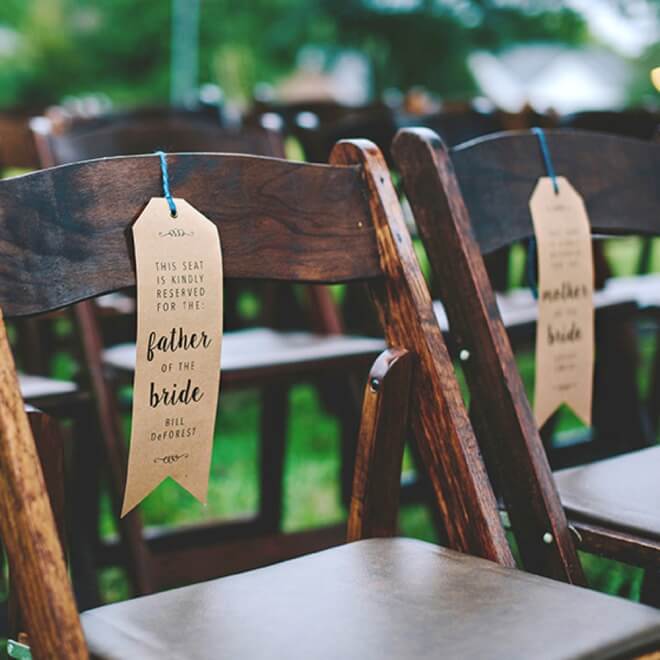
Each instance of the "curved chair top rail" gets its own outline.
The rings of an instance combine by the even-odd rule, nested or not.
[[[373,277],[381,273],[374,229],[369,212],[365,179],[360,166],[315,165],[261,157],[227,154],[179,154],[168,156],[170,187],[174,198],[184,198],[218,226],[223,249],[225,277],[294,280],[308,282],[342,282]],[[151,197],[162,196],[161,170],[157,155],[110,158],[71,164],[0,181],[0,306],[8,317],[40,313],[135,284],[134,264],[130,228]]]
[[[501,131],[505,128],[504,122],[500,114],[493,112],[488,113],[479,111],[473,108],[467,108],[463,111],[439,112],[419,117],[411,116],[405,117],[399,123],[400,128],[422,126],[430,129],[438,133],[447,145],[454,146],[476,137]]]
[[[660,123],[660,111],[642,108],[633,108],[628,110],[618,111],[585,111],[563,116],[560,120],[560,126],[569,128],[592,131],[596,131],[648,140],[652,139]]]
[[[117,119],[103,123],[77,126],[75,130],[60,132],[48,130],[48,125],[39,118],[32,123],[44,165],[50,166],[103,157],[126,155],[138,155],[160,150],[168,152],[194,152],[241,153],[277,157],[284,157],[284,146],[281,134],[260,127],[248,128],[225,128],[216,123],[183,117],[166,117]]]
[[[660,144],[605,134],[568,130],[546,130],[546,138],[557,176],[565,176],[584,199],[594,233],[613,234],[660,234]],[[534,234],[528,204],[538,178],[547,175],[537,136],[528,131],[512,131],[485,136],[450,149],[451,159],[466,203],[477,240],[483,253],[488,253]]]

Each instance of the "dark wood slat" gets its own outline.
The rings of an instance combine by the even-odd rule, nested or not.
[[[405,435],[407,428],[413,355],[402,349],[387,349],[376,361],[370,372],[363,399],[362,418],[359,435],[348,526],[348,541],[366,538],[396,535],[400,492],[401,470]]]
[[[176,197],[184,198],[218,225],[225,250],[224,273],[226,277],[286,279],[314,282],[339,282],[380,275],[379,262],[373,227],[361,187],[360,168],[303,164],[253,156],[180,154],[168,157],[171,190]],[[0,302],[7,316],[44,312],[95,295],[136,284],[129,240],[130,227],[151,197],[162,195],[160,168],[157,156],[133,156],[98,160],[58,167],[4,181],[0,193],[0,243],[4,255],[0,269]]]
[[[622,530],[612,530],[593,523],[571,518],[571,526],[578,532],[574,536],[575,541],[580,549],[591,553],[605,556],[622,562],[660,569],[660,541],[642,537]]]
[[[344,543],[346,539],[346,530],[344,524],[331,527],[284,534],[276,534],[231,541],[223,541],[215,545],[190,547],[154,554],[154,573],[156,583],[160,589],[165,589],[233,574],[272,564],[315,552]]]
[[[342,524],[285,534],[279,533],[264,534],[261,521],[256,517],[221,522],[215,521],[191,524],[181,527],[162,527],[145,529],[144,535],[151,557],[152,578],[157,589],[164,589],[188,583],[211,579],[295,557],[346,542],[346,526]],[[117,539],[104,542],[100,549],[99,560],[102,566],[117,565],[121,556],[121,547]]]
[[[303,382],[307,379],[311,381],[318,377],[319,372],[341,374],[350,371],[359,373],[366,372],[379,353],[375,351],[371,353],[358,355],[344,355],[328,358],[309,360],[302,362],[291,362],[279,365],[271,365],[227,372],[222,373],[222,386],[235,388],[248,387],[254,387],[255,382],[261,385],[284,383],[292,383]],[[132,383],[133,371],[111,369],[113,374],[122,382]]]
[[[389,346],[410,348],[416,352],[417,366],[413,380],[412,427],[435,493],[437,503],[447,530],[447,539],[452,548],[491,559],[512,567],[514,562],[501,525],[494,495],[484,467],[451,362],[433,308],[432,301],[407,230],[398,198],[382,155],[371,142],[359,141],[339,142],[332,153],[331,162],[348,164],[362,164],[370,196],[371,213],[377,234],[384,278],[370,282],[370,290]]]
[[[584,198],[594,233],[660,234],[660,218],[657,211],[660,205],[660,189],[656,175],[660,168],[660,145],[625,137],[568,130],[546,130],[546,137],[556,173],[568,178]],[[451,150],[453,164],[469,211],[473,230],[482,252],[488,253],[519,240],[530,237],[533,233],[528,203],[538,178],[546,175],[537,137],[528,131],[519,131],[476,139]]]
[[[260,434],[259,477],[260,490],[259,497],[259,512],[263,533],[274,533],[280,530],[283,510],[284,480],[284,469],[286,450],[286,439],[288,427],[289,397],[290,389],[281,385],[261,388]]]

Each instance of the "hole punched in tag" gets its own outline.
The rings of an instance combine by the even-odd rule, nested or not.
[[[161,173],[163,192],[163,196],[166,200],[170,209],[170,215],[175,220],[178,216],[177,208],[171,193],[169,183],[169,176],[166,155],[163,151],[157,151],[155,152],[159,157],[160,161]]]
[[[533,127],[531,130],[538,140],[544,165],[547,175],[551,180],[555,195],[559,195],[559,188],[552,159],[543,129],[539,127]],[[532,237],[528,243],[526,277],[528,285],[535,299],[538,299],[536,244],[536,238]]]

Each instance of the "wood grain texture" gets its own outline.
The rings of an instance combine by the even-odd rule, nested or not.
[[[524,565],[528,570],[581,584],[585,581],[560,500],[554,484],[543,446],[523,386],[479,249],[470,229],[470,221],[448,153],[437,135],[426,129],[407,129],[398,134],[393,146],[393,153],[402,176],[405,190],[440,289],[441,298],[447,312],[453,339],[460,349],[469,351],[469,359],[462,362],[472,396],[478,403],[474,412],[482,418],[478,426],[485,453],[499,467],[500,483],[512,521]],[[555,541],[551,544],[543,543],[543,535],[550,531]]]
[[[286,279],[314,282],[340,282],[379,275],[378,255],[358,168],[314,165],[250,156],[214,154],[201,155],[181,154],[168,157],[171,190],[174,196],[183,198],[218,225],[226,255],[225,277]],[[0,269],[0,302],[8,317],[51,310],[88,297],[136,284],[128,230],[151,197],[163,195],[158,156],[133,156],[99,160],[63,166],[0,182],[0,243],[4,257]]]
[[[54,518],[61,547],[66,551],[66,534],[64,476],[64,440],[57,422],[54,418],[31,406],[25,406],[26,412],[37,451],[51,508]],[[8,604],[9,633],[14,639],[25,630],[25,618],[20,610],[18,599],[20,575],[10,570]]]
[[[66,549],[65,483],[64,461],[65,451],[64,438],[58,423],[54,418],[36,409],[27,408],[26,411],[38,454],[51,507],[54,517],[61,546]]]
[[[397,535],[397,529],[402,464],[405,436],[408,426],[408,409],[413,361],[414,355],[403,349],[388,349],[377,358],[370,372],[364,392],[361,421],[358,440],[347,534],[349,542],[372,537],[392,537]]]
[[[501,525],[494,495],[484,467],[449,356],[433,310],[432,301],[418,263],[398,199],[382,156],[373,144],[365,141],[339,142],[332,153],[331,163],[362,164],[368,190],[371,213],[376,229],[381,267],[386,278],[371,282],[371,292],[389,346],[399,346],[415,352],[417,360],[411,402],[413,430],[434,489],[438,505],[447,529],[447,536],[450,546],[456,549],[485,557],[512,566],[514,562]]]
[[[574,533],[574,539],[579,549],[595,554],[605,556],[625,563],[660,570],[660,542],[656,539],[645,538],[629,531],[610,529],[589,521],[571,518],[571,527],[578,533]]]
[[[19,603],[23,612],[29,613],[28,633],[35,658],[53,658],[84,659],[88,657],[75,602],[68,579],[66,566],[37,453],[21,397],[4,325],[0,319],[0,472],[0,531],[8,553],[11,568],[19,577],[17,586]]]
[[[569,179],[584,199],[594,233],[660,234],[660,218],[656,210],[660,207],[660,187],[657,183],[657,174],[660,169],[660,145],[630,138],[568,130],[546,130],[546,137],[556,173]],[[474,233],[483,253],[488,253],[513,242],[530,237],[533,233],[528,203],[538,178],[546,175],[537,137],[526,130],[477,138],[452,150],[452,160],[469,213]]]

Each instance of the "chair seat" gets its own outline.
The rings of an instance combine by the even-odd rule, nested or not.
[[[280,332],[265,328],[254,328],[246,330],[234,331],[224,334],[222,348],[222,371],[227,372],[268,367],[275,367],[299,363],[324,361],[342,357],[375,356],[385,349],[385,342],[381,339],[343,335],[323,336],[305,332]],[[104,350],[103,359],[106,364],[121,371],[134,371],[135,367],[136,348],[134,343],[125,343]]]
[[[100,296],[95,299],[95,304],[102,314],[134,314],[136,310],[136,302],[135,298],[119,292],[115,292]]]
[[[39,399],[44,397],[61,395],[73,393],[78,390],[76,383],[70,381],[58,380],[40,376],[19,373],[18,376],[21,393],[24,399],[29,400]]]
[[[652,608],[524,573],[418,541],[403,539],[373,539],[343,546],[254,571],[91,610],[82,615],[83,628],[93,657],[107,660],[137,658],[141,660],[236,659],[394,659],[456,658],[523,659],[613,658],[660,646],[660,613]]]
[[[555,473],[555,478],[562,502],[569,513],[583,519],[640,533],[647,537],[655,537],[660,541],[660,445],[592,463],[587,465],[560,470]]]
[[[650,274],[612,278],[607,281],[605,289],[612,292],[612,295],[621,296],[627,296],[636,301],[641,308],[656,308],[660,307],[660,274],[656,273]]]
[[[496,299],[504,326],[509,329],[536,323],[538,316],[538,304],[530,290],[521,288],[502,293],[496,293]],[[594,292],[594,305],[596,310],[602,310],[614,306],[638,301],[633,291],[625,288],[610,288],[609,284],[605,288]],[[441,302],[435,300],[434,307],[438,321],[443,332],[447,332],[449,328],[448,318]]]

